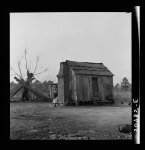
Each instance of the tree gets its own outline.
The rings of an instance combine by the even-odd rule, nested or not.
[[[119,90],[120,88],[120,84],[118,82],[114,87],[115,90]]]
[[[18,64],[19,73],[17,73],[11,66],[11,70],[15,73],[12,75],[15,75],[19,77],[21,81],[26,82],[24,83],[28,86],[30,86],[32,82],[35,78],[34,75],[36,76],[37,75],[41,74],[46,71],[48,70],[46,69],[40,72],[36,73],[35,73],[37,69],[39,60],[39,56],[37,56],[36,63],[36,64],[33,71],[30,71],[30,67],[28,67],[27,53],[27,49],[25,49],[25,61],[26,73],[26,77],[27,75],[26,79],[24,79],[21,69],[21,62],[19,59]],[[28,89],[25,87],[23,87],[22,92],[22,101],[29,100],[30,100],[30,95]]]
[[[127,78],[128,77],[124,77],[121,82],[121,88],[126,91],[129,89],[130,84]]]
[[[115,86],[115,88],[119,88],[120,86],[120,84],[118,82]]]
[[[14,89],[12,88],[16,87],[17,84],[16,83],[15,84],[13,80],[10,84],[10,89]]]

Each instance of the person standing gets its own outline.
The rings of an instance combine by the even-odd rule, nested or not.
[[[52,102],[54,107],[56,107],[56,106],[58,103],[58,97],[56,92],[54,95],[54,98]]]

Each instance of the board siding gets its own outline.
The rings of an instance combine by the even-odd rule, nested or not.
[[[112,91],[113,93],[113,78],[111,77],[102,77],[103,83],[104,94],[104,98],[105,100],[107,96],[112,96],[113,95]]]
[[[76,86],[76,82],[75,75],[73,75],[71,76],[70,87],[70,101],[74,102],[74,104],[77,100],[77,95]]]
[[[59,77],[61,78],[58,78],[58,99],[59,103],[64,103],[64,81],[63,77]]]
[[[76,76],[77,82],[76,80],[77,84],[77,96],[79,101],[90,101],[91,99],[91,94],[89,93],[91,93],[90,89],[91,91],[90,86],[90,76],[86,75],[78,75]]]

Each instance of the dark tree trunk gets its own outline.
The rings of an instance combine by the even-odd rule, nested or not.
[[[28,89],[25,87],[23,87],[22,92],[22,101],[29,101],[30,99],[30,95]]]
[[[30,95],[29,90],[25,87],[23,87],[22,96],[22,101],[30,101],[30,97],[31,99]],[[30,86],[31,82],[29,81],[33,78],[33,74],[31,72],[30,74],[28,70],[27,73],[27,78],[26,82],[25,82],[27,86]]]
[[[30,100],[30,96],[29,91],[26,87],[23,87],[22,96],[22,101],[29,101]],[[30,83],[26,82],[26,85],[30,86]]]

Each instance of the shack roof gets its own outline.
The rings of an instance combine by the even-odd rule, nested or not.
[[[108,68],[103,65],[103,63],[99,63],[83,62],[78,62],[74,61],[66,60],[66,62],[73,71],[75,74],[80,74],[95,75],[110,76],[114,76],[113,72],[112,74],[111,72]]]

